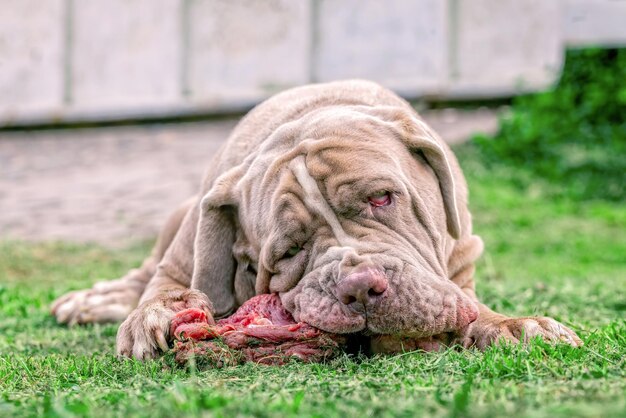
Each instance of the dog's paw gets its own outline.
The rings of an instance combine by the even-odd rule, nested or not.
[[[163,352],[169,350],[170,332],[170,324],[175,314],[181,310],[193,308],[206,312],[209,323],[214,323],[211,314],[212,308],[207,296],[200,291],[187,289],[168,290],[160,295],[143,303],[129,315],[119,328],[117,336],[117,355],[131,357],[141,360],[149,359],[157,357],[160,351]]]
[[[55,300],[51,307],[51,314],[55,316],[58,323],[72,325],[94,323],[122,322],[137,305],[143,289],[123,280],[97,282],[91,289],[70,292]]]
[[[554,342],[563,342],[575,347],[582,346],[582,342],[575,332],[553,319],[546,317],[529,317],[517,318],[499,317],[491,321],[482,322],[478,321],[471,325],[468,330],[463,339],[463,345],[466,347],[476,347],[482,350],[490,345],[502,342],[525,343],[536,337],[540,337],[547,341]]]

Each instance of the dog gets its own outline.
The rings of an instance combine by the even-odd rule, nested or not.
[[[465,180],[453,153],[406,101],[374,82],[351,80],[293,88],[270,98],[245,115],[211,163],[199,193],[176,210],[167,221],[150,256],[141,267],[116,280],[97,284],[91,289],[68,293],[54,302],[52,312],[59,323],[76,324],[123,321],[117,335],[117,354],[146,360],[168,350],[171,337],[168,326],[175,313],[186,308],[199,308],[215,319],[226,316],[255,294],[276,292],[294,318],[331,333],[366,335],[375,352],[393,352],[406,348],[406,341],[427,341],[429,349],[454,344],[482,349],[501,340],[517,342],[538,336],[550,341],[562,341],[576,347],[583,344],[574,332],[551,318],[537,317],[513,318],[494,312],[478,301],[474,287],[474,264],[484,248],[480,237],[473,235]]]

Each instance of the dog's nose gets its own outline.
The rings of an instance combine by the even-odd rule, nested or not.
[[[337,297],[344,304],[349,305],[355,302],[359,302],[365,305],[372,303],[385,292],[388,286],[388,281],[384,273],[378,269],[370,268],[364,268],[353,272],[342,279],[337,286]]]

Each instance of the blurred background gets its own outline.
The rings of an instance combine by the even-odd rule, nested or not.
[[[450,143],[466,142],[475,133],[482,133],[473,150],[489,157],[481,165],[511,157],[521,163],[540,152],[531,131],[554,130],[570,111],[559,97],[537,112],[540,118],[552,113],[551,121],[524,120],[522,132],[501,128],[497,119],[515,113],[534,92],[554,91],[566,70],[566,56],[571,61],[573,94],[584,93],[583,82],[590,77],[604,81],[602,71],[616,79],[597,87],[594,100],[580,106],[604,110],[608,96],[617,96],[613,109],[623,128],[624,83],[623,54],[619,48],[626,43],[626,0],[434,0],[342,1],[236,0],[0,0],[0,236],[24,239],[64,239],[112,244],[153,237],[167,212],[194,192],[213,152],[225,140],[240,114],[278,91],[303,84],[358,77],[377,81],[412,101],[425,118]],[[622,198],[621,154],[609,151],[616,174],[608,197]],[[530,162],[550,172],[557,162],[546,157],[558,148],[552,144],[548,152]],[[578,145],[572,158],[585,162],[585,146]],[[487,139],[498,133],[503,139],[496,148]],[[586,174],[580,177],[583,195],[596,185],[583,185]],[[568,130],[579,131],[577,121],[568,121]],[[568,136],[557,131],[558,141]]]
[[[391,0],[387,1],[191,0],[1,0],[0,23],[0,125],[5,126],[30,123],[54,123],[64,121],[93,121],[154,116],[159,117],[244,110],[279,90],[303,84],[358,77],[377,81],[409,98],[438,100],[506,97],[551,86],[560,76],[566,48],[590,45],[610,46],[626,42],[626,2],[611,0]]]

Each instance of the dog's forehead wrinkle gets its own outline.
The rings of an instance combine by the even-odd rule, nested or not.
[[[436,223],[431,214],[427,209],[426,211],[427,206],[422,197],[415,187],[411,183],[407,183],[409,192],[412,196],[413,201],[412,206],[416,219],[426,227],[423,229],[426,233],[434,251],[438,264],[443,265],[443,247],[442,243],[443,237],[438,231],[436,227]],[[437,267],[431,261],[431,265],[435,268]]]
[[[304,201],[307,206],[324,218],[331,228],[338,242],[343,246],[351,246],[355,240],[346,234],[341,225],[336,215],[322,194],[316,181],[310,174],[307,169],[304,156],[301,155],[293,159],[290,164],[291,169],[304,191]]]

